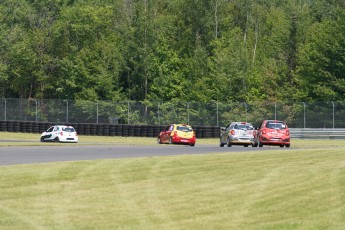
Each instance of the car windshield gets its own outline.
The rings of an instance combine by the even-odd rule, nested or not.
[[[177,130],[180,131],[187,132],[191,132],[192,130],[192,128],[187,126],[177,126]]]
[[[69,127],[62,128],[62,131],[69,132],[74,132],[75,131],[74,128],[70,127]]]
[[[285,129],[286,127],[284,123],[278,122],[268,122],[266,125],[267,128],[274,129]]]

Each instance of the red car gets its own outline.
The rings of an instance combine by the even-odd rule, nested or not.
[[[253,147],[257,147],[257,146],[261,147],[264,145],[276,145],[282,147],[290,147],[290,134],[289,129],[285,122],[284,121],[272,120],[264,120],[261,124],[259,128],[256,132],[255,135]]]
[[[196,142],[196,137],[195,133],[190,125],[182,124],[172,124],[168,126],[162,131],[161,131],[157,139],[157,143],[161,144],[166,143],[172,144],[176,143],[183,144],[187,144],[191,146],[194,146]]]

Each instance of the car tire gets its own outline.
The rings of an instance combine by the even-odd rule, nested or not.
[[[44,142],[44,137],[41,137],[40,140],[40,142]]]
[[[195,143],[190,144],[191,147],[194,147],[195,145]]]
[[[290,147],[290,144],[286,144],[285,147],[288,148]]]
[[[244,145],[244,147],[248,147],[248,145]]]
[[[280,145],[281,148],[285,147],[284,146],[284,144]]]
[[[261,147],[263,147],[263,145],[260,140],[259,138],[258,142],[258,146]]]
[[[54,142],[55,142],[59,143],[60,141],[58,137],[57,136],[54,140]]]
[[[221,140],[219,146],[222,147],[224,147],[224,142],[223,144]]]
[[[231,147],[232,145],[229,138],[227,138],[227,147]]]
[[[258,145],[255,141],[252,145],[252,147],[257,147]]]
[[[174,143],[172,139],[172,137],[170,137],[169,142],[169,144],[173,144]]]
[[[161,140],[158,136],[157,140],[157,144],[162,144]]]

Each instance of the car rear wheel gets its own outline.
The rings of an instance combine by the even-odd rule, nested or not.
[[[248,145],[244,145],[244,147],[248,147]]]
[[[232,145],[229,138],[227,138],[227,146],[229,147],[233,146]]]
[[[157,140],[157,144],[162,144],[161,140],[158,136]]]
[[[60,142],[59,138],[57,136],[54,140],[54,142]]]
[[[195,143],[191,143],[190,146],[193,147],[195,146]]]
[[[218,146],[223,147],[224,147],[224,143],[222,143],[221,139],[220,141],[220,145]]]
[[[44,142],[44,137],[41,137],[40,140],[40,142]]]
[[[285,147],[284,146],[284,144],[280,145],[281,148]]]
[[[290,147],[290,144],[287,144],[285,145],[287,149],[288,148]]]
[[[259,138],[258,142],[258,146],[261,147],[263,147],[263,145],[260,140]]]

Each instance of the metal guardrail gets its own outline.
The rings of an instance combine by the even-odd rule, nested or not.
[[[345,139],[345,129],[327,129],[307,128],[290,128],[290,134],[292,138],[311,139]]]

